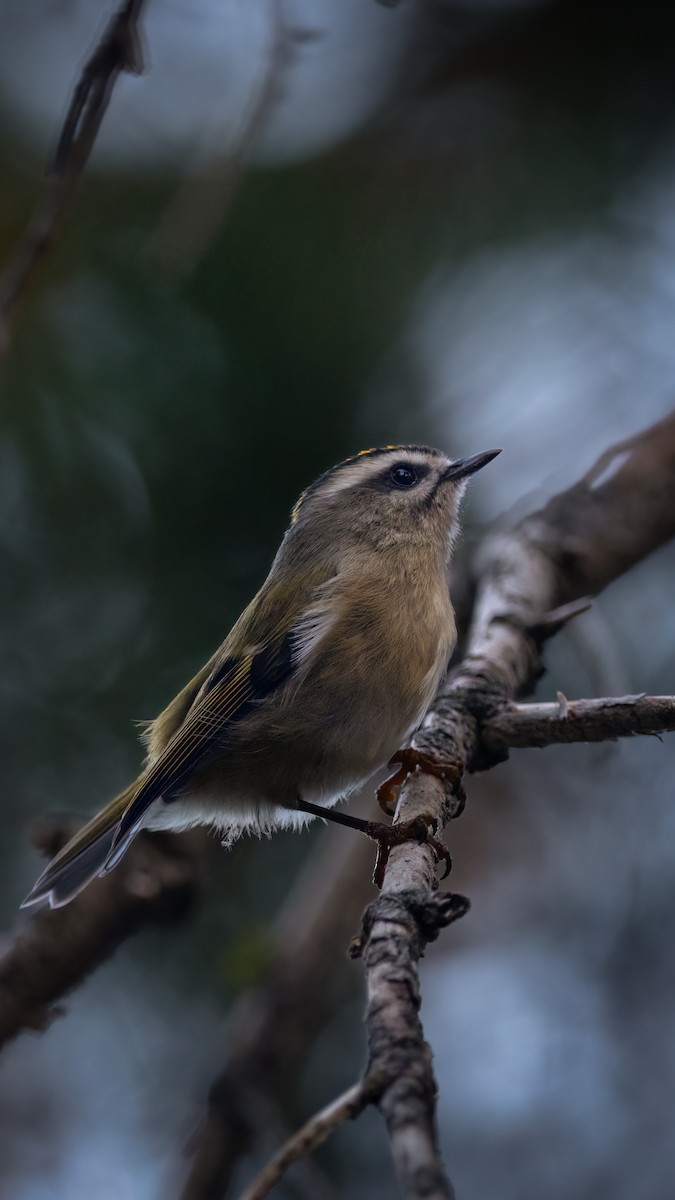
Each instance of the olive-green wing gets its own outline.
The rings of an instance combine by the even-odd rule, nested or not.
[[[253,705],[268,696],[290,677],[294,668],[293,654],[294,644],[292,632],[263,648],[245,655],[225,659],[212,673],[203,686],[201,697],[193,706],[158,758],[144,773],[138,790],[120,820],[104,870],[112,869],[149,806],[161,796],[167,804],[188,780],[198,764],[221,737],[227,726],[242,717]]]

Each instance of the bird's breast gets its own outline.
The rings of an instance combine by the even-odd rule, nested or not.
[[[423,584],[419,579],[388,581],[379,589],[355,587],[343,595],[338,617],[309,670],[302,690],[309,723],[317,722],[329,744],[349,759],[359,759],[367,774],[388,758],[420,723],[437,690],[456,639],[454,618],[445,578]]]

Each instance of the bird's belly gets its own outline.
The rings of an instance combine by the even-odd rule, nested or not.
[[[227,841],[246,831],[264,835],[281,826],[300,827],[308,822],[307,816],[292,809],[298,798],[330,808],[363,783],[393,755],[425,714],[418,697],[416,710],[393,696],[383,697],[372,691],[359,697],[324,696],[321,703],[301,707],[302,696],[297,696],[293,712],[265,704],[255,718],[244,720],[220,752],[194,774],[181,793],[167,803],[158,800],[147,813],[146,827],[152,829],[183,829],[204,824],[216,827]]]

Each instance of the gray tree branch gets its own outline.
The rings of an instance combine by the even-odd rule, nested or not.
[[[535,683],[542,670],[541,645],[575,609],[574,600],[596,593],[675,533],[675,413],[670,418],[606,454],[577,485],[557,496],[511,532],[488,539],[479,561],[480,577],[465,659],[450,673],[413,744],[420,753],[449,768],[446,781],[434,774],[415,773],[401,790],[395,822],[422,815],[442,826],[463,809],[463,791],[451,785],[453,766],[459,773],[493,764],[500,757],[481,745],[484,723]],[[444,899],[435,894],[434,861],[429,846],[408,842],[392,850],[380,898],[367,909],[358,949],[364,960],[368,997],[366,1020],[370,1048],[369,1073],[387,1063],[396,1064],[389,1084],[384,1087],[378,1103],[389,1132],[393,1155],[406,1197],[444,1200],[453,1194],[438,1152],[435,1122],[435,1084],[429,1048],[424,1041],[419,1018],[419,955],[441,923],[429,919],[430,908]],[[461,898],[448,897],[448,907],[461,903]]]
[[[497,753],[507,748],[545,747],[555,743],[592,742],[606,741],[639,735],[656,735],[675,730],[675,697],[636,695],[613,698],[569,700],[559,692],[557,703],[507,704],[481,726],[481,740],[484,751]]]

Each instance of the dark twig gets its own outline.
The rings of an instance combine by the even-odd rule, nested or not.
[[[117,79],[123,72],[139,74],[145,69],[138,24],[144,0],[125,0],[118,11],[107,24],[96,47],[82,70],[62,126],[53,160],[48,172],[45,192],[23,236],[0,277],[0,352],[7,349],[19,305],[30,284],[36,269],[50,247],[90,155]]]
[[[65,909],[34,911],[0,958],[0,1047],[24,1029],[43,1031],[61,1011],[58,1002],[115,952],[118,946],[146,923],[177,920],[188,911],[199,890],[209,843],[204,833],[180,835],[140,835],[119,870],[93,883]],[[78,827],[73,821],[51,821],[44,819],[35,840],[49,857],[58,851]]]

